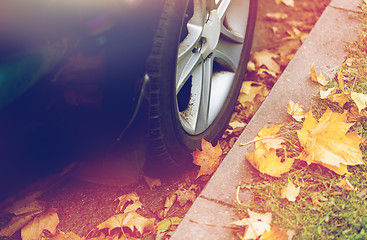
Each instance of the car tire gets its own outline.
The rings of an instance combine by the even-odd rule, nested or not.
[[[257,0],[236,0],[232,1],[224,0],[182,0],[178,1],[166,0],[153,42],[153,47],[147,62],[147,73],[150,79],[149,102],[149,134],[145,172],[150,175],[173,174],[178,170],[193,166],[190,153],[200,146],[201,138],[214,143],[226,128],[238,96],[244,77],[251,46],[254,30],[257,6]]]

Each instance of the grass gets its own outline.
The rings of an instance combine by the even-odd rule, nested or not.
[[[273,213],[272,226],[276,225],[284,229],[292,229],[296,231],[295,239],[367,239],[367,166],[363,165],[348,167],[349,174],[345,176],[357,191],[348,191],[336,186],[343,177],[321,166],[313,164],[308,166],[305,162],[296,160],[291,170],[280,178],[266,177],[260,174],[254,182],[241,184],[241,188],[251,190],[255,199],[250,207],[252,211],[265,212],[264,206],[268,205],[267,211]],[[346,44],[347,56],[346,60],[341,67],[341,71],[345,85],[345,92],[353,91],[367,94],[367,5],[361,5],[362,11],[360,17],[363,23],[362,31],[356,42]],[[337,104],[327,100],[316,98],[312,108],[315,117],[319,118],[327,108],[338,113],[351,108],[352,103],[348,103],[341,107]],[[288,179],[301,188],[300,194],[294,203],[281,198],[280,188],[287,184]],[[287,137],[293,141],[298,141],[295,131],[301,128],[302,124],[295,122],[288,122],[282,131],[289,132]],[[367,139],[367,118],[362,116],[358,122],[350,130],[358,130],[359,135]],[[364,162],[367,163],[367,145],[364,141],[360,146]],[[246,217],[248,211],[242,206],[238,206],[238,214],[242,217]],[[288,151],[297,154],[301,151],[292,144],[287,144]],[[328,87],[338,87],[337,75]],[[318,204],[313,204],[312,197],[318,197]]]

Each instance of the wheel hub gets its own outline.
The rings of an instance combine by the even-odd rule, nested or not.
[[[219,39],[221,27],[221,22],[217,12],[217,10],[214,10],[210,11],[209,16],[204,26],[202,36],[204,45],[203,45],[201,53],[203,58],[204,59],[205,59],[216,49]]]

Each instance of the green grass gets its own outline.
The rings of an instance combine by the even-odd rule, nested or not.
[[[251,183],[244,183],[240,188],[249,190],[253,193],[254,199],[253,203],[250,207],[252,211],[265,212],[264,206],[268,203],[267,211],[273,213],[273,223],[284,229],[292,229],[296,231],[295,239],[367,239],[367,193],[363,194],[367,189],[367,166],[363,165],[348,167],[349,173],[346,177],[357,190],[353,191],[344,190],[336,185],[344,176],[340,176],[321,166],[313,164],[309,165],[302,161],[296,160],[291,170],[280,178],[266,177],[261,175]],[[346,92],[353,91],[367,94],[367,5],[361,5],[362,11],[360,18],[363,23],[362,31],[357,41],[345,44],[348,55],[345,62],[341,66]],[[319,118],[327,108],[338,113],[350,109],[350,103],[345,104],[343,108],[327,100],[315,98],[312,110],[315,117]],[[288,179],[301,188],[300,193],[295,202],[290,202],[285,199],[281,199],[280,189],[287,184]],[[296,130],[301,129],[303,123],[289,122],[281,130],[288,133],[286,137],[297,142]],[[351,130],[358,130],[359,135],[367,139],[367,119],[363,118],[353,126]],[[293,144],[287,143],[287,151],[296,155],[301,151]],[[364,162],[367,163],[367,145],[364,141],[360,146]],[[238,214],[242,217],[246,217],[247,211],[243,206],[237,206]],[[337,75],[327,87],[338,87]],[[311,198],[313,194],[318,196],[319,204],[313,205]],[[270,197],[268,197],[270,187]]]

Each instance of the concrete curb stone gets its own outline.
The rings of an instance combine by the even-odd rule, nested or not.
[[[346,56],[344,49],[344,43],[353,41],[357,38],[361,24],[353,15],[359,11],[360,0],[332,0],[321,16],[306,40],[282,74],[261,106],[239,138],[190,209],[170,240],[206,239],[216,240],[231,239],[237,239],[233,234],[231,229],[222,226],[230,226],[235,214],[234,209],[229,206],[236,200],[236,188],[241,182],[251,181],[254,170],[243,156],[251,151],[246,147],[241,147],[239,143],[245,143],[251,141],[262,127],[268,123],[280,124],[288,119],[286,108],[290,99],[303,105],[307,110],[310,106],[314,95],[318,93],[318,87],[310,81],[309,69],[314,62],[317,73],[321,72],[329,77],[333,77]],[[246,205],[250,205],[251,197],[250,192],[240,191],[239,200]]]

